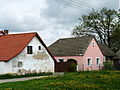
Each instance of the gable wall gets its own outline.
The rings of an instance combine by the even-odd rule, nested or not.
[[[83,57],[84,70],[98,70],[102,68],[103,67],[104,57],[104,56],[99,48],[99,47],[96,42],[94,38],[93,38],[86,51]],[[88,63],[87,60],[88,57],[92,58],[92,66],[88,66],[87,63]],[[100,66],[97,66],[96,63],[96,58],[99,57],[100,59]],[[93,45],[94,42],[94,47]]]
[[[44,47],[40,42],[37,37],[34,37],[28,45],[29,46],[33,46],[33,54],[27,54],[27,47],[18,55],[14,58],[7,62],[1,62],[0,64],[2,64],[2,66],[5,66],[3,71],[0,72],[0,74],[5,73],[15,73],[19,72],[19,71],[23,73],[36,72],[54,72],[54,61],[47,51]],[[17,67],[19,66],[14,67],[13,64],[14,62],[14,65],[17,61],[18,63],[20,60],[23,64],[22,67]],[[42,48],[43,49],[39,51],[38,48],[38,46],[41,46]],[[42,57],[41,55],[42,53]],[[0,67],[1,69],[1,65]]]

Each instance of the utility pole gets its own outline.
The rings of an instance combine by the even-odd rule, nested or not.
[[[119,1],[118,5],[119,3],[118,8],[119,10],[120,8],[120,0]]]

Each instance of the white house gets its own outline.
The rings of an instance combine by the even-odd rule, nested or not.
[[[22,74],[27,73],[31,73],[50,72],[54,72],[55,60],[40,37],[37,33],[31,33],[13,34],[8,34],[8,31],[6,30],[2,31],[0,31],[0,63],[0,74],[11,73],[18,73]]]

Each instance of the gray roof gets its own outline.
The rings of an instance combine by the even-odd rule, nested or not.
[[[55,56],[76,56],[83,55],[85,52],[89,44],[93,38],[92,36],[85,36],[83,37],[78,37],[70,38],[66,38],[60,39],[58,40],[48,47],[51,53]],[[104,44],[98,43],[98,44],[100,48],[100,49],[105,56],[115,56],[115,54],[109,47]]]
[[[103,55],[106,56],[111,56],[112,57],[116,55],[107,45],[100,43],[97,44],[99,45],[101,52],[102,50]]]
[[[84,53],[86,50],[89,44],[93,38],[94,37],[88,36],[86,37],[80,37],[70,38],[66,38],[60,39],[58,40],[48,47],[51,53],[55,56],[77,56],[83,54],[84,54]]]
[[[117,55],[117,59],[120,59],[120,50],[116,53]]]

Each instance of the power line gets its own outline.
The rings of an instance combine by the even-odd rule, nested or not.
[[[80,0],[77,0],[79,2],[89,6],[95,8],[93,9],[98,9],[96,8],[100,9],[99,8],[87,3]],[[75,0],[71,0],[74,1],[75,1]]]
[[[58,2],[71,7],[75,8],[80,9],[85,12],[89,12],[88,13],[93,9],[99,10],[98,9],[98,8],[89,4],[84,2],[80,0],[74,1],[76,0],[55,0]],[[82,8],[82,6],[83,6],[83,7]],[[92,8],[92,9],[91,10],[91,8]]]
[[[78,6],[78,7],[82,7],[79,5],[83,5],[82,9],[83,8],[90,9],[92,7],[89,7],[89,6],[82,3],[77,2],[73,0],[70,0],[71,3]],[[86,6],[86,7],[85,8],[85,6]]]
[[[79,8],[81,4],[83,7],[82,8],[88,9],[88,10],[92,9],[91,10],[95,8],[96,7],[90,6],[84,3],[79,1],[70,0],[72,3],[74,3],[74,5],[77,5]],[[91,9],[91,8],[93,8]]]
[[[73,3],[62,0],[55,0],[58,2],[63,4],[77,9],[81,9],[83,11],[88,13],[89,12],[88,8],[82,7],[78,5],[77,4],[72,2]],[[87,8],[88,11],[86,11]],[[84,8],[84,9],[83,10],[83,8]],[[89,7],[89,9],[90,9],[90,8]]]
[[[57,0],[56,1],[58,2],[66,5],[74,8],[81,9],[76,6],[71,5],[65,2],[64,2]]]

